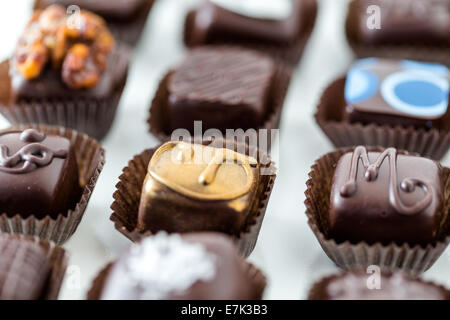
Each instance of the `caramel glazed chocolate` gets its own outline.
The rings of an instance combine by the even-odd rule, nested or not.
[[[216,231],[238,236],[256,214],[259,202],[258,188],[260,184],[260,169],[258,161],[253,158],[226,148],[218,148],[182,142],[168,142],[157,150],[150,161],[146,178],[143,185],[138,218],[138,228],[142,231],[150,231],[154,233],[162,230],[170,232]],[[212,210],[215,214],[211,215]]]
[[[389,148],[382,152],[368,152],[365,147],[359,146],[351,153],[345,154],[338,162],[333,180],[330,202],[329,229],[329,237],[339,242],[350,241],[356,243],[363,241],[370,243],[380,242],[386,244],[393,242],[399,243],[420,244],[424,246],[438,240],[443,232],[443,226],[444,184],[442,180],[442,168],[437,162],[417,156],[399,154],[395,148]]]
[[[40,90],[48,95],[50,88],[48,82],[59,82],[52,78],[58,77],[55,72],[59,72],[58,79],[60,78],[67,88],[72,90],[89,89],[96,87],[102,81],[102,73],[106,70],[109,56],[115,46],[115,42],[104,21],[101,17],[82,9],[76,19],[69,20],[64,7],[57,5],[53,5],[43,10],[36,10],[20,38],[11,62],[12,94],[24,98],[28,97],[23,87],[27,88],[34,79],[43,78],[47,79],[47,86],[40,85]]]

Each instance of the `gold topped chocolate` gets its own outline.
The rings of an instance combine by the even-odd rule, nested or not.
[[[218,148],[182,142],[168,142],[159,148],[154,154],[148,166],[148,172],[143,186],[139,211],[138,228],[142,231],[158,232],[162,230],[170,232],[217,231],[233,234],[238,234],[243,231],[249,218],[255,214],[258,200],[257,193],[260,177],[260,169],[258,161],[253,158],[226,148]]]

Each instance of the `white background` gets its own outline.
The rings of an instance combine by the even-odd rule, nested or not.
[[[269,205],[257,247],[250,259],[266,273],[270,282],[266,295],[266,299],[304,299],[311,284],[326,274],[338,270],[322,251],[307,224],[303,206],[305,185],[309,169],[315,159],[332,150],[332,146],[317,126],[313,118],[315,107],[322,91],[328,83],[346,71],[353,58],[344,38],[343,27],[347,0],[321,0],[318,22],[302,62],[294,76],[285,105],[280,142],[280,154],[279,173]],[[183,21],[187,9],[199,2],[194,0],[158,0],[149,18],[142,40],[135,53],[128,82],[113,129],[103,144],[107,152],[107,163],[98,183],[83,220],[73,238],[64,246],[70,253],[70,267],[59,298],[66,299],[84,299],[93,278],[104,265],[131,243],[118,233],[109,220],[112,195],[122,169],[133,155],[156,145],[157,141],[149,134],[146,123],[149,105],[160,79],[168,69],[183,57],[184,49],[181,38]],[[10,56],[16,40],[30,14],[31,1],[26,0],[0,1],[0,59]],[[450,251],[448,250],[424,277],[450,286]],[[8,127],[7,122],[0,118],[0,127]],[[443,164],[450,165],[447,157]]]

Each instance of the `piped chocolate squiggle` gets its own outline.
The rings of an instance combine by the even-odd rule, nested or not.
[[[5,145],[0,145],[0,171],[12,174],[22,174],[31,172],[37,169],[37,168],[47,166],[52,162],[54,158],[66,158],[69,153],[65,150],[60,150],[54,151],[40,143],[45,140],[46,136],[44,133],[34,129],[26,129],[20,136],[20,140],[29,143],[23,147],[10,157],[9,154],[9,148]]]
[[[392,207],[399,213],[405,215],[413,215],[421,212],[431,204],[432,200],[432,191],[431,186],[427,183],[418,179],[412,178],[405,178],[398,186],[397,151],[393,148],[388,148],[377,158],[375,162],[371,164],[365,147],[359,146],[354,151],[350,169],[349,179],[341,189],[340,192],[341,196],[347,198],[352,197],[357,192],[357,176],[359,161],[361,159],[365,170],[364,175],[365,180],[369,182],[377,180],[379,171],[386,157],[389,158],[390,173],[389,184],[389,200]],[[412,193],[416,187],[422,188],[425,193],[425,197],[420,201],[411,206],[405,205],[402,200],[399,194],[399,188],[406,193]]]

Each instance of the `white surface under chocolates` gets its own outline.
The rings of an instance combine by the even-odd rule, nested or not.
[[[305,186],[309,170],[315,159],[332,150],[332,146],[316,124],[313,117],[318,100],[322,91],[329,82],[346,71],[353,59],[345,39],[344,24],[347,0],[320,0],[319,19],[302,61],[294,75],[284,109],[279,149],[279,172],[256,249],[250,259],[268,275],[269,285],[266,295],[266,299],[304,299],[311,284],[322,276],[339,270],[325,255],[307,224],[303,202]],[[114,126],[104,143],[107,153],[107,163],[98,183],[83,221],[74,236],[65,246],[71,255],[68,272],[60,295],[61,299],[84,299],[92,280],[103,266],[131,243],[117,232],[109,219],[112,195],[122,169],[133,156],[144,149],[153,147],[158,143],[148,132],[146,121],[150,102],[161,78],[169,68],[180,61],[185,51],[182,41],[182,27],[187,10],[200,1],[194,0],[162,0],[157,2],[151,14],[142,40],[136,51],[129,78]],[[31,0],[0,1],[0,38],[2,42],[0,53],[2,60],[10,54],[31,10]],[[437,262],[423,277],[450,287],[450,249]],[[442,163],[448,166],[450,162],[448,156]],[[1,127],[7,127],[6,121],[0,121]]]

